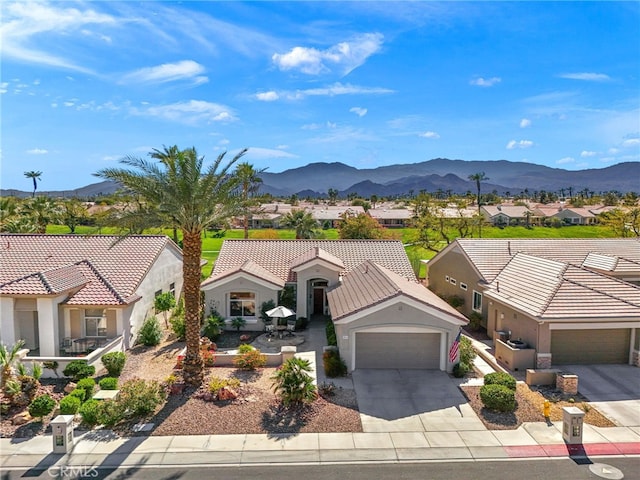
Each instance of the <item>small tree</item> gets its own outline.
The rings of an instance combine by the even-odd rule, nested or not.
[[[146,346],[155,346],[159,344],[162,338],[162,331],[157,318],[154,316],[146,319],[143,324],[139,332],[138,337],[139,342]]]
[[[246,324],[246,320],[242,317],[239,316],[234,318],[231,321],[231,325],[239,332],[241,328],[243,328]]]
[[[164,323],[165,321],[165,327],[168,328],[168,323],[167,312],[174,308],[176,305],[176,301],[172,293],[168,292],[160,294],[156,296],[154,302],[154,306],[156,313],[163,313]]]
[[[274,391],[280,394],[283,403],[286,407],[297,404],[313,402],[317,397],[317,389],[313,382],[313,378],[307,373],[312,371],[309,360],[295,357],[286,361],[276,372],[272,378]]]

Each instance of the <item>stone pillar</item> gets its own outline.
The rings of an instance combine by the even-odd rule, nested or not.
[[[0,297],[0,319],[2,320],[0,323],[0,338],[4,344],[10,347],[16,342],[14,311],[14,298],[10,297]]]
[[[578,376],[574,374],[562,373],[558,373],[556,377],[556,388],[564,394],[575,395],[578,393]]]
[[[634,349],[632,353],[632,365],[638,367],[640,367],[640,350]]]
[[[550,353],[537,353],[536,364],[536,368],[539,369],[547,369],[551,368],[552,360],[552,354]]]
[[[295,354],[297,351],[297,347],[295,346],[282,346],[281,348],[282,362],[283,363],[292,358],[294,358]]]

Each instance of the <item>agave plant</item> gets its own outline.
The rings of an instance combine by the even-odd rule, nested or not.
[[[6,382],[13,376],[14,364],[19,360],[18,353],[24,346],[24,340],[19,340],[10,348],[4,344],[0,344],[0,367],[1,371],[0,388],[4,389]]]

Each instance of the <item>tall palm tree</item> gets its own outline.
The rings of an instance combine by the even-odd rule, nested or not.
[[[258,191],[260,185],[263,181],[259,175],[264,172],[266,168],[258,170],[254,169],[253,165],[246,162],[242,162],[237,165],[235,171],[235,175],[238,179],[241,191],[243,214],[244,239],[249,239],[249,222],[250,210],[252,206],[255,206],[255,202],[251,201],[250,196],[254,194]]]
[[[315,231],[319,226],[317,221],[313,217],[311,213],[301,209],[294,209],[285,215],[282,219],[280,223],[282,226],[295,229],[296,233],[296,239],[309,239],[314,237]]]
[[[37,181],[41,180],[42,171],[26,171],[28,172],[24,172],[25,177],[27,178],[31,178],[33,181],[33,188],[32,197],[35,197],[35,195],[37,188]]]
[[[183,285],[186,331],[186,352],[183,364],[184,381],[195,386],[201,384],[203,377],[203,363],[199,349],[201,304],[200,289],[201,271],[202,233],[206,228],[230,218],[237,210],[236,202],[232,201],[239,180],[230,172],[231,167],[247,152],[245,148],[224,165],[225,152],[220,154],[212,165],[204,168],[204,157],[199,157],[195,148],[180,150],[176,147],[165,148],[161,151],[156,149],[149,155],[158,162],[134,157],[126,157],[120,162],[132,168],[109,168],[98,171],[96,176],[117,182],[127,190],[135,193],[146,200],[153,209],[149,211],[157,216],[156,222],[160,225],[168,218],[173,218],[183,234]]]
[[[481,237],[482,233],[481,226],[482,222],[481,205],[481,181],[488,180],[484,172],[479,172],[474,174],[470,174],[468,177],[469,180],[476,182],[477,194],[478,217],[479,227],[479,236]]]

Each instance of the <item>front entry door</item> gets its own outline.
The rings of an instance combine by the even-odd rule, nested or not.
[[[313,288],[313,314],[319,314],[324,315],[325,292],[325,288]]]

